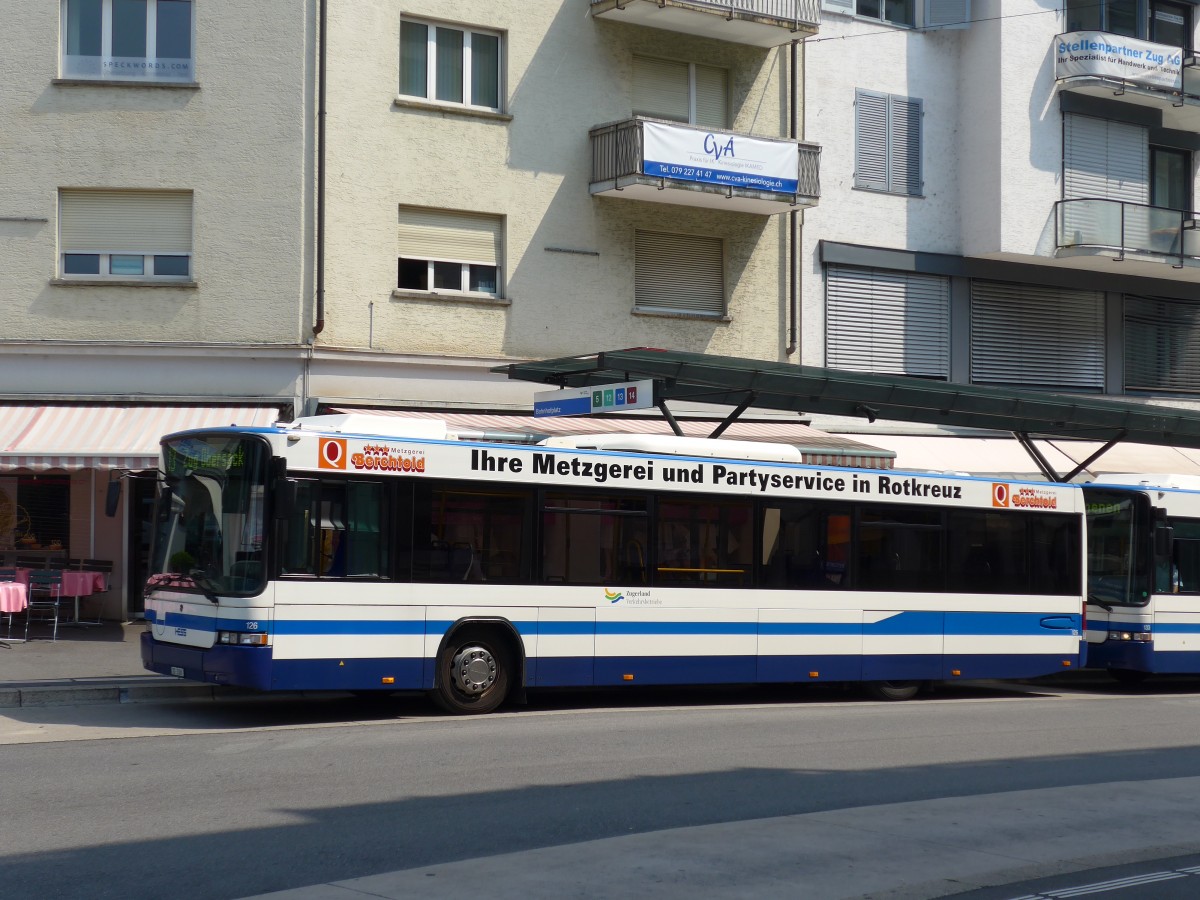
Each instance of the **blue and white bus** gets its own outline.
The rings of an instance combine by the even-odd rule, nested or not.
[[[311,417],[269,428],[222,428],[166,436],[141,656],[150,671],[268,691],[424,691],[453,713],[485,712],[532,689],[626,685],[864,682],[883,699],[905,699],[929,681],[1037,677],[1080,665],[1083,636],[1085,516],[1079,486],[803,465],[799,451],[788,445],[645,435],[591,435],[522,445],[460,440],[440,421],[357,415]]]
[[[1152,674],[1200,674],[1200,477],[1174,475],[1114,475],[1084,487],[1088,524],[1088,575],[1087,666],[1106,670],[1123,682],[1137,682]]]

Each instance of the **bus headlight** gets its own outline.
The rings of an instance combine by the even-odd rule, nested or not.
[[[259,632],[245,632],[217,631],[217,643],[229,645],[248,646],[268,646],[268,634]]]
[[[1152,641],[1152,634],[1147,632],[1114,631],[1110,631],[1107,638],[1114,641],[1137,642],[1147,643]]]

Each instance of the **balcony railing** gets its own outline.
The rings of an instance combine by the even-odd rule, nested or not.
[[[1055,77],[1059,83],[1095,84],[1107,95],[1120,95],[1128,90],[1167,105],[1178,107],[1187,102],[1200,104],[1200,57],[1181,47],[1154,43],[1099,31],[1081,31],[1061,34],[1054,39]]]
[[[638,116],[631,119],[599,126],[590,131],[592,150],[591,193],[614,194],[642,200],[771,214],[786,211],[794,206],[814,206],[819,198],[819,145],[719,131]]]
[[[589,0],[593,16],[668,30],[711,37],[728,41],[766,47],[782,45],[794,38],[817,34],[820,20],[820,0]]]
[[[1165,258],[1177,267],[1183,266],[1185,260],[1200,260],[1200,214],[1110,199],[1084,198],[1058,201],[1056,205],[1056,248],[1060,251],[1077,251],[1109,253],[1122,260],[1128,254]]]

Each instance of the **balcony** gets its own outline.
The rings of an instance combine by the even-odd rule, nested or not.
[[[1107,98],[1118,97],[1121,101],[1160,109],[1163,127],[1200,133],[1200,56],[1175,46],[1163,45],[1098,31],[1078,31],[1059,35],[1054,39],[1055,75],[1060,90]]]
[[[594,17],[765,48],[773,47],[816,34],[820,19],[820,0],[591,0],[590,8]]]
[[[594,195],[768,215],[816,205],[819,195],[820,146],[786,139],[773,139],[702,128],[638,116],[591,129],[592,169],[589,190]]]
[[[1056,254],[1057,258],[1099,256],[1120,260],[1133,259],[1170,265],[1176,268],[1200,266],[1200,214],[1115,200],[1090,198],[1058,201],[1056,205]]]

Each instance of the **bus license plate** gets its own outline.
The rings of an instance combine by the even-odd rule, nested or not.
[[[184,677],[184,669],[181,667],[172,666],[170,670],[171,675],[179,677]]]

